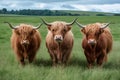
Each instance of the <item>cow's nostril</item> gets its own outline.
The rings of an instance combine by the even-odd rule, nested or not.
[[[26,45],[30,44],[29,43],[29,41],[27,40],[23,40],[21,43],[21,44]]]
[[[56,38],[56,40],[63,40],[60,38]]]
[[[88,41],[88,45],[89,44],[93,45],[96,44],[96,40],[94,39],[89,39]]]
[[[54,39],[54,40],[58,42],[62,42],[63,41],[63,37],[60,35],[56,35]]]

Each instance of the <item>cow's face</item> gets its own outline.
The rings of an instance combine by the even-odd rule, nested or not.
[[[74,19],[71,23],[61,22],[63,21],[58,21],[51,23],[46,22],[46,21],[41,18],[42,22],[46,25],[47,25],[49,31],[51,31],[53,35],[53,37],[55,41],[60,43],[61,42],[63,41],[66,33],[71,29],[71,25],[73,25],[78,18]]]
[[[86,27],[81,29],[81,30],[86,36],[86,37],[88,44],[95,45],[96,44],[98,39],[99,39],[99,37],[104,31],[104,29],[101,29],[100,26],[94,25],[90,25],[86,26]]]
[[[20,26],[16,29],[14,30],[17,35],[20,39],[21,46],[22,45],[29,45],[32,38],[36,31],[37,30],[33,29],[30,25],[27,26],[28,25],[23,26],[25,25],[22,25]]]
[[[54,40],[60,43],[61,42],[62,42],[64,38],[66,33],[71,29],[71,26],[66,25],[66,23],[62,22],[55,22],[53,23],[51,24],[53,25],[48,26],[48,29],[52,32]]]
[[[76,21],[77,24],[81,29],[82,27],[81,32],[83,32],[86,37],[87,41],[88,44],[95,45],[97,42],[100,36],[104,31],[105,28],[109,26],[110,23],[104,24],[103,22],[102,24],[100,23],[88,24],[90,25],[84,26]]]
[[[41,23],[38,27],[34,27],[30,25],[24,24],[20,24],[19,26],[13,27],[12,24],[11,24],[8,22],[3,22],[6,23],[10,26],[10,28],[14,30],[14,32],[17,36],[15,37],[18,37],[20,41],[21,44],[24,45],[29,45],[31,40],[32,40],[33,37],[37,29],[39,29],[42,25]]]

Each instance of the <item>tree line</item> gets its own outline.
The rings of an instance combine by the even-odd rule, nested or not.
[[[62,11],[56,10],[52,11],[54,10],[34,10],[30,9],[16,10],[11,10],[9,11],[5,8],[4,8],[0,10],[0,14],[10,14],[23,15],[30,15],[43,16],[80,16],[80,14],[75,14],[69,13]]]
[[[4,8],[0,10],[0,14],[9,14],[22,15],[30,15],[43,16],[90,16],[90,14],[84,13],[71,13],[66,11],[54,10],[35,10],[29,9],[15,10],[8,10],[5,8]],[[95,15],[98,16],[120,16],[120,14],[106,14],[102,13],[104,14],[100,13]]]

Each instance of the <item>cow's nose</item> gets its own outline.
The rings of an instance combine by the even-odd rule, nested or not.
[[[96,40],[94,39],[89,39],[88,41],[88,45],[89,44],[93,45],[96,44]]]
[[[30,44],[29,43],[29,41],[27,40],[22,40],[21,44],[26,45]]]
[[[63,39],[62,35],[55,35],[54,40],[56,40],[58,42],[62,42],[63,40]]]

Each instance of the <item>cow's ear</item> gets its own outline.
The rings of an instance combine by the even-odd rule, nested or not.
[[[71,31],[71,26],[67,26],[69,32],[70,29]]]
[[[14,29],[14,32],[18,35],[20,35],[20,33],[18,29]]]
[[[50,31],[51,29],[51,25],[49,25],[47,26]]]
[[[85,28],[82,28],[81,31],[82,33],[86,34]]]
[[[104,29],[100,29],[99,34],[103,33],[104,31]]]
[[[30,34],[31,35],[33,35],[36,31],[36,29],[33,29]]]

